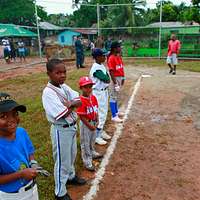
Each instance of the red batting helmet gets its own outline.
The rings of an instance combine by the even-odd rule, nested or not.
[[[79,80],[79,85],[80,87],[91,84],[95,84],[93,82],[89,77],[85,76],[86,77],[81,77]]]

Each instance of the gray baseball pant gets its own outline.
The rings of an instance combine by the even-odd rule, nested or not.
[[[93,155],[97,154],[94,148],[95,141],[96,137],[96,131],[91,131],[81,120],[80,123],[80,134],[81,148],[81,152],[82,158],[84,165],[85,166],[87,167],[92,165],[92,161]]]
[[[75,175],[75,171],[74,164],[77,152],[77,148],[76,137],[77,128],[76,126],[72,126],[67,128],[63,128],[62,125],[57,125],[53,124],[52,126],[51,124],[51,136],[52,144],[53,158],[55,163],[54,166],[54,170],[55,190],[55,195],[61,197],[59,196],[64,196],[67,192],[66,188],[66,184],[68,179],[70,180],[74,178]]]

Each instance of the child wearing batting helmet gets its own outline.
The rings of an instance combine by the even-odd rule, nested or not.
[[[93,88],[93,94],[97,99],[99,106],[98,110],[99,122],[96,132],[97,132],[96,137],[96,143],[100,145],[104,145],[108,143],[104,140],[108,140],[112,138],[103,130],[106,121],[108,110],[108,89],[110,81],[110,77],[103,63],[105,62],[106,56],[105,58],[106,52],[104,52],[100,49],[97,48],[93,50],[92,55],[95,61],[92,66],[91,70],[90,71],[90,76],[94,83]]]
[[[94,84],[92,80],[88,77],[81,77],[79,81],[79,86],[82,91],[82,95],[80,97],[82,103],[81,107],[77,108],[77,114],[79,115],[80,119],[80,130],[81,148],[82,158],[85,168],[89,170],[90,171],[95,171],[95,167],[94,167],[92,162],[94,158],[95,159],[102,158],[102,155],[101,155],[95,151],[94,147],[96,136],[96,129],[98,125],[98,103],[96,98],[92,93],[92,87]]]
[[[76,158],[77,150],[76,136],[77,130],[77,115],[74,109],[81,106],[81,102],[79,98],[79,94],[64,83],[66,79],[66,71],[65,64],[61,60],[57,59],[52,59],[46,64],[47,69],[47,73],[50,79],[47,85],[43,91],[42,100],[44,109],[45,109],[47,119],[51,125],[51,137],[53,149],[53,156],[55,164],[54,167],[55,191],[55,198],[58,200],[71,200],[71,198],[67,192],[66,184],[81,185],[85,184],[87,182],[85,180],[75,175],[75,171],[74,164]]]
[[[112,121],[119,123],[123,122],[123,121],[119,116],[124,114],[118,111],[118,95],[119,95],[125,80],[124,66],[121,55],[121,46],[119,42],[115,41],[111,44],[111,50],[110,54],[108,58],[108,62],[107,62],[111,78],[110,91],[110,107],[112,115]]]
[[[38,194],[37,187],[35,179],[39,172],[40,172],[48,176],[48,172],[42,169],[34,159],[34,148],[30,139],[25,129],[18,126],[20,120],[18,112],[26,112],[26,107],[23,105],[19,105],[16,101],[12,99],[10,95],[6,93],[0,92],[0,200],[17,200],[21,199],[26,200],[39,200]]]

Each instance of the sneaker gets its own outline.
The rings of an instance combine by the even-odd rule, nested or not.
[[[72,180],[68,180],[67,183],[67,184],[72,185],[82,185],[86,184],[86,180],[82,178],[79,178],[79,177],[75,175],[75,176]]]
[[[58,200],[72,200],[70,196],[68,195],[70,194],[65,194],[65,195],[61,197],[55,196],[55,199]]]
[[[172,75],[176,75],[176,71],[174,71],[173,70]]]
[[[85,166],[85,168],[89,171],[94,172],[95,171],[95,167],[92,165],[88,166]]]
[[[111,135],[110,137],[105,131],[102,131],[102,133],[101,137],[106,140],[110,140],[111,139]]]
[[[121,119],[117,116],[116,116],[112,118],[112,122],[113,121],[117,123],[122,123],[124,121]]]
[[[170,69],[169,73],[170,75],[173,71],[173,69]]]
[[[108,143],[106,141],[99,137],[97,139],[96,137],[95,143],[96,143],[100,145],[106,145]]]
[[[117,114],[116,112],[117,116],[122,117],[126,114],[123,112],[118,112]]]
[[[97,152],[94,152],[92,156],[93,159],[99,159],[103,158],[103,155]]]

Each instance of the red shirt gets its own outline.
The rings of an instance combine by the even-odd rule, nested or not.
[[[170,40],[168,44],[168,56],[170,56],[174,53],[178,54],[181,46],[180,43],[180,41],[178,40],[172,41],[174,40]]]
[[[81,95],[80,97],[81,103],[82,101],[82,106],[77,108],[77,114],[79,115],[83,115],[89,120],[95,120],[96,122],[97,118],[98,108],[98,103],[96,97],[93,95],[92,95],[89,97],[85,97]]]
[[[115,55],[110,55],[108,59],[108,66],[109,70],[113,70],[115,78],[116,77],[124,77],[124,66],[121,56]]]

